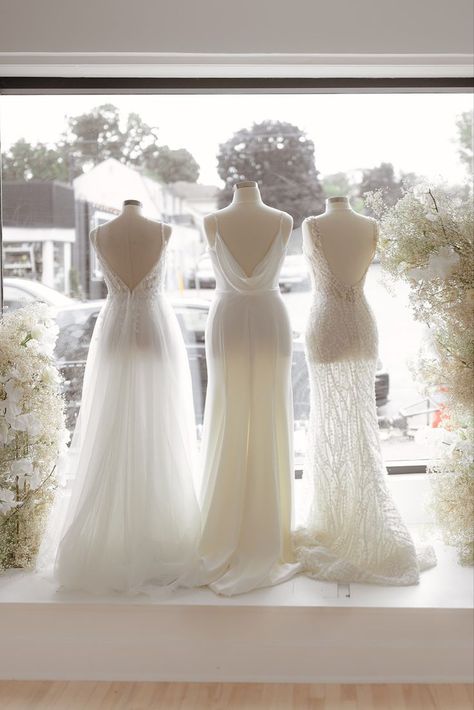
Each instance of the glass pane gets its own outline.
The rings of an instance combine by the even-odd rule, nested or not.
[[[465,182],[465,171],[459,156],[457,120],[472,107],[472,97],[467,94],[254,95],[2,96],[2,119],[5,305],[8,310],[35,299],[49,303],[55,310],[60,329],[56,356],[65,377],[69,427],[73,428],[81,399],[82,379],[91,335],[106,293],[103,275],[88,239],[90,230],[117,215],[125,198],[141,199],[146,217],[168,221],[174,228],[169,250],[167,289],[185,339],[193,378],[197,431],[201,430],[207,378],[204,335],[209,305],[215,283],[201,225],[203,216],[229,202],[231,181],[245,168],[244,178],[258,177],[268,203],[293,214],[295,225],[279,282],[294,330],[293,382],[295,414],[295,449],[298,464],[303,460],[309,409],[309,388],[304,353],[304,326],[311,299],[309,279],[301,251],[301,219],[322,210],[325,196],[350,195],[355,210],[364,210],[361,189],[383,183],[394,201],[400,193],[401,176],[422,176],[456,185]],[[406,287],[399,284],[389,292],[386,277],[377,258],[368,270],[367,295],[377,317],[380,339],[380,358],[374,386],[386,462],[424,459],[426,452],[413,436],[417,428],[436,419],[435,407],[425,401],[409,369],[424,337],[424,327],[412,318]],[[241,163],[230,167],[228,151],[231,144]]]

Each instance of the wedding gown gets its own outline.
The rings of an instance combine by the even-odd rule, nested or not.
[[[113,591],[132,593],[144,589],[148,584],[169,585],[176,583],[194,560],[200,529],[200,514],[194,490],[193,471],[195,464],[195,431],[190,373],[185,348],[177,319],[163,292],[166,246],[162,231],[162,249],[160,258],[138,284],[131,290],[108,265],[95,238],[93,242],[106,281],[108,296],[95,325],[86,366],[81,407],[71,445],[57,469],[59,485],[38,560],[38,569],[44,573],[50,571],[62,587],[99,593]]]
[[[203,430],[202,459],[202,505],[203,531],[199,549],[200,565],[192,581],[196,584],[208,584],[217,594],[232,595],[281,582],[291,577],[300,568],[295,562],[291,544],[293,458],[292,454],[293,420],[291,383],[292,337],[288,315],[279,290],[279,273],[285,254],[285,242],[282,236],[282,222],[268,252],[248,278],[220,236],[216,217],[216,242],[209,250],[216,279],[216,289],[206,328],[206,352],[209,376]]]
[[[307,359],[310,379],[311,400],[307,456],[303,477],[303,497],[308,503],[306,523],[293,534],[297,555],[308,575],[318,579],[343,583],[360,582],[393,585],[410,585],[418,582],[420,570],[436,564],[433,550],[429,547],[417,554],[412,539],[393,502],[387,486],[378,430],[374,386],[378,348],[378,336],[374,316],[364,294],[365,275],[351,287],[343,284],[333,273],[325,256],[317,218],[309,218],[307,222],[312,239],[304,238],[303,250],[309,264],[313,287],[313,298],[305,335]],[[374,219],[374,240],[377,240],[377,225]]]

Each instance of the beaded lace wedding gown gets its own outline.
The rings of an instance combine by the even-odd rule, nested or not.
[[[248,278],[220,235],[216,218],[215,246],[209,248],[216,279],[216,289],[206,328],[206,352],[209,375],[203,431],[202,466],[202,503],[203,531],[199,549],[200,563],[193,577],[193,584],[208,584],[217,594],[232,595],[281,582],[298,572],[291,545],[293,459],[292,455],[293,417],[291,383],[292,337],[288,315],[279,290],[279,273],[285,254],[285,242],[282,236],[282,221],[268,252]]]
[[[108,295],[94,328],[84,377],[82,403],[70,448],[58,467],[59,486],[40,552],[38,567],[43,573],[50,571],[62,587],[70,589],[83,589],[98,593],[112,591],[137,592],[149,585],[170,585],[177,582],[193,561],[200,530],[200,516],[194,490],[193,473],[195,462],[195,430],[190,373],[185,348],[177,319],[163,292],[166,246],[162,231],[162,254],[148,274],[131,290],[108,265],[100,250],[99,231],[92,233],[92,242],[104,273]]]
[[[305,336],[311,395],[307,458],[303,476],[303,497],[308,503],[306,523],[294,535],[297,555],[308,575],[319,579],[343,583],[360,582],[393,585],[417,584],[420,570],[433,566],[436,562],[433,550],[429,547],[417,554],[412,539],[391,498],[387,484],[379,437],[374,388],[378,346],[377,328],[373,314],[364,294],[365,275],[351,287],[343,284],[332,272],[324,252],[317,218],[309,218],[307,222],[311,239],[305,236],[303,250],[309,264],[313,287],[313,298]],[[374,242],[377,238],[377,225],[374,219]]]

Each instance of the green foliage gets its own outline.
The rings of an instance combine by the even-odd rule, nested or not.
[[[351,181],[346,173],[342,172],[327,175],[322,178],[322,183],[324,194],[326,198],[333,197],[346,196],[350,198],[352,206],[355,211],[362,212],[365,210],[365,205],[363,200],[359,195],[359,185]]]
[[[54,180],[65,182],[69,182],[70,177],[67,151],[63,151],[59,146],[49,147],[43,143],[31,144],[20,138],[2,158],[2,175],[4,181],[26,181],[34,179],[47,181]]]
[[[474,170],[473,155],[473,126],[474,116],[473,111],[467,111],[460,115],[456,123],[458,134],[459,147],[458,151],[460,159],[470,174],[472,174]]]
[[[196,182],[199,176],[199,166],[191,154],[185,149],[171,150],[166,146],[158,146],[158,129],[145,123],[137,113],[129,113],[122,131],[119,108],[111,104],[102,104],[85,113],[69,118],[67,129],[55,144],[49,147],[41,143],[32,145],[20,138],[3,157],[4,180],[57,180],[68,182],[106,159],[113,158],[124,164],[144,172],[154,179],[165,182],[187,181]]]
[[[19,497],[20,506],[11,510],[8,514],[0,516],[0,571],[13,568],[28,568],[33,566],[37,556],[46,521],[53,499],[53,491],[52,487],[45,486],[35,491],[31,491]]]
[[[195,182],[198,180],[200,171],[199,166],[189,151],[182,149],[173,150],[166,146],[161,146],[156,155],[151,151],[145,151],[143,161],[147,174],[154,177],[165,184],[169,184],[180,181]]]
[[[219,195],[219,206],[227,205],[232,199],[233,187],[237,182],[251,180],[258,182],[264,202],[287,212],[293,216],[295,228],[299,226],[305,217],[322,211],[324,198],[322,188],[315,165],[314,144],[301,129],[289,123],[267,120],[260,123],[256,123],[249,129],[245,128],[238,131],[227,141],[220,145],[217,157],[219,175],[226,185]]]
[[[473,444],[474,426],[472,406],[474,391],[474,342],[473,338],[474,274],[474,252],[473,248],[474,216],[472,202],[443,186],[430,187],[419,185],[407,189],[403,197],[393,206],[387,206],[381,193],[373,193],[367,196],[368,203],[380,219],[380,247],[383,267],[396,279],[404,279],[410,287],[410,301],[415,317],[426,325],[430,332],[430,347],[425,355],[421,355],[416,365],[417,374],[426,386],[428,393],[444,391],[446,398],[442,427],[430,430],[429,436],[440,438],[438,450],[434,452],[429,468],[432,472],[433,508],[447,543],[456,546],[461,564],[474,564],[474,485]]]
[[[402,196],[403,192],[402,189],[403,185],[402,180],[396,179],[393,164],[383,162],[378,166],[364,170],[359,188],[359,194],[362,198],[366,193],[381,191],[385,205],[388,207],[394,206]],[[374,215],[369,205],[366,208],[367,213],[374,217]]]

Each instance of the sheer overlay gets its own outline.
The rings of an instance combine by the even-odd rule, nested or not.
[[[161,258],[132,291],[110,268],[101,253],[97,233],[93,243],[107,283],[108,295],[94,328],[84,377],[82,403],[70,448],[58,465],[59,485],[38,560],[38,567],[43,573],[52,574],[62,587],[101,593],[108,591],[133,592],[142,590],[150,583],[161,585],[175,585],[193,562],[200,530],[200,519],[193,479],[195,460],[195,430],[190,372],[182,336],[175,314],[162,291],[165,271],[166,241],[162,238]]]
[[[318,579],[347,583],[360,582],[395,585],[418,583],[420,570],[437,564],[432,547],[416,552],[412,539],[391,498],[387,484],[379,437],[374,388],[378,346],[377,328],[373,314],[364,294],[365,274],[354,286],[346,286],[332,273],[323,250],[317,218],[309,218],[307,222],[311,236],[309,240],[305,237],[303,249],[309,264],[313,287],[313,299],[306,331],[306,349],[310,381],[311,403],[307,455],[303,478],[303,497],[307,504],[306,520],[302,528],[295,532],[294,539],[298,557],[308,575]],[[374,240],[377,240],[377,223],[373,220]]]

